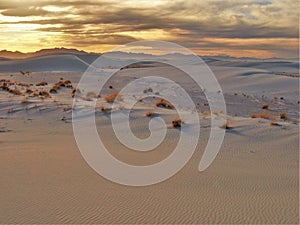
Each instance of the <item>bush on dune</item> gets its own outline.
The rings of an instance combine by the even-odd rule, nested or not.
[[[156,102],[156,106],[158,107],[162,107],[170,109],[174,109],[174,106],[168,101],[164,99],[160,99]]]
[[[108,103],[110,103],[114,102],[117,97],[119,93],[117,92],[113,92],[115,93],[112,93],[106,96],[105,99]]]
[[[183,122],[179,117],[176,117],[172,122],[173,127],[176,128],[180,128]]]

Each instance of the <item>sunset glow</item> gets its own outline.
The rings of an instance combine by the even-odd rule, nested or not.
[[[244,56],[257,57],[299,57],[299,2],[294,0],[283,1],[277,0],[269,0],[259,1],[255,0],[209,1],[190,0],[186,1],[177,0],[173,1],[165,0],[140,1],[136,0],[117,1],[99,0],[92,1],[88,0],[43,0],[37,1],[5,0],[0,2],[0,50],[6,49],[12,51],[32,52],[44,48],[64,47],[96,52],[105,52],[121,44],[139,40],[161,40],[174,42],[189,48],[200,55],[218,55],[223,54],[240,57]]]

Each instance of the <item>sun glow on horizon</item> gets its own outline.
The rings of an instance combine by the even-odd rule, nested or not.
[[[216,55],[225,54],[238,57],[248,56],[267,57],[299,57],[299,16],[298,5],[291,0],[284,4],[278,0],[272,0],[266,4],[262,1],[251,0],[246,2],[237,0],[231,1],[201,1],[194,0],[182,1],[178,0],[172,1],[156,0],[148,1],[144,0],[138,1],[130,0],[120,1],[97,0],[93,1],[87,0],[37,1],[5,0],[0,2],[0,49],[6,49],[12,51],[32,52],[45,48],[61,47],[72,48],[95,52],[106,52],[119,45],[138,40],[154,40],[171,41],[187,47],[198,54],[207,55]]]

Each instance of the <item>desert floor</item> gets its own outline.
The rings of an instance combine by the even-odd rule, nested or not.
[[[224,61],[220,60],[209,63],[220,83],[226,100],[229,125],[222,147],[216,159],[208,169],[202,172],[198,172],[198,165],[203,153],[210,130],[210,121],[211,115],[204,96],[176,71],[164,66],[133,68],[123,70],[108,84],[113,84],[113,90],[106,87],[101,97],[89,96],[91,101],[97,101],[96,114],[97,127],[101,138],[117,159],[136,165],[146,165],[161,160],[170,154],[179,137],[180,130],[170,127],[165,141],[154,151],[146,153],[132,151],[120,144],[114,136],[109,117],[111,104],[105,102],[104,96],[118,89],[141,74],[145,75],[160,73],[176,79],[189,89],[193,98],[198,104],[197,109],[201,124],[201,136],[195,153],[186,166],[173,177],[159,184],[143,187],[132,187],[119,185],[106,180],[89,167],[82,157],[74,139],[72,127],[72,88],[63,87],[46,97],[37,91],[48,90],[63,77],[62,81],[70,80],[74,89],[83,72],[51,71],[32,72],[28,75],[23,75],[18,72],[2,72],[0,76],[3,80],[0,84],[10,81],[9,88],[21,90],[21,95],[0,89],[0,223],[75,223],[79,224],[96,223],[147,223],[242,224],[297,224],[299,220],[299,88],[298,77],[282,74],[282,71],[295,71],[285,66],[278,66],[278,74],[271,72],[272,65],[268,66],[253,62],[246,65],[240,61]],[[144,113],[152,110],[170,124],[176,114],[174,110],[155,107],[153,102],[149,100],[136,105],[131,117],[132,131],[142,138],[149,135],[148,125],[149,119]],[[48,82],[45,86],[35,86],[42,81]],[[279,118],[282,112],[286,112],[286,119]],[[266,110],[261,108],[264,103],[269,105]],[[29,87],[34,93],[25,92]],[[113,110],[127,110],[121,107]],[[105,106],[105,111],[101,111],[101,106]],[[266,115],[261,118],[262,111]]]

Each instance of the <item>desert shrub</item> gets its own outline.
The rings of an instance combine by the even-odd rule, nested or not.
[[[145,92],[145,94],[149,92],[151,92],[152,94],[153,90],[150,86],[149,88],[145,88],[143,91],[144,94]]]
[[[270,122],[270,126],[280,126],[276,121],[272,120]]]
[[[261,111],[260,118],[266,119],[269,119],[270,118],[270,114],[268,112],[264,111],[262,113]]]
[[[66,86],[64,82],[62,81],[58,81],[60,82],[55,83],[55,86],[59,87],[57,88],[59,89],[61,87],[65,87]]]
[[[150,117],[155,113],[151,110],[149,110],[145,115],[145,116]]]
[[[258,118],[261,117],[257,114],[252,113],[251,116],[251,118]]]
[[[86,95],[86,100],[92,100],[90,99],[95,98],[98,96],[93,92],[88,92]]]
[[[31,88],[27,88],[26,91],[27,94],[29,94],[33,93],[33,90]]]
[[[15,95],[22,95],[22,92],[20,90],[16,89],[9,89],[9,91],[8,89],[9,93],[11,93]]]
[[[280,119],[286,120],[287,119],[287,115],[286,112],[282,112],[280,115]]]
[[[103,112],[107,109],[106,108],[103,104],[100,108],[100,111]]]
[[[73,88],[73,86],[70,80],[65,80],[64,83],[66,88]]]
[[[48,91],[42,90],[38,92],[38,95],[46,98],[50,98],[51,96]]]
[[[5,91],[9,91],[9,88],[6,82],[4,82],[0,87],[1,89]]]
[[[268,109],[269,108],[269,104],[265,103],[266,104],[263,104],[261,108],[264,109]]]
[[[26,104],[28,102],[27,98],[23,98],[21,101],[22,104]]]
[[[50,90],[49,92],[52,93],[57,93],[58,86],[57,88],[57,86],[53,86]]]
[[[180,128],[182,123],[182,120],[178,117],[176,118],[172,121],[172,124],[174,128]]]
[[[232,129],[232,125],[231,127],[230,124],[228,120],[225,120],[223,125],[220,126],[220,128],[227,129]]]
[[[170,109],[173,109],[174,107],[170,102],[164,99],[160,99],[156,102],[156,106],[158,107],[162,107]]]
[[[268,112],[264,111],[259,114],[252,113],[251,116],[251,118],[257,118],[270,119],[271,116]]]
[[[37,82],[36,86],[45,86],[49,84],[45,81],[43,81],[38,83]]]
[[[112,93],[106,96],[105,99],[108,103],[110,103],[114,102],[117,96],[118,96],[118,92],[113,92],[115,93]]]

